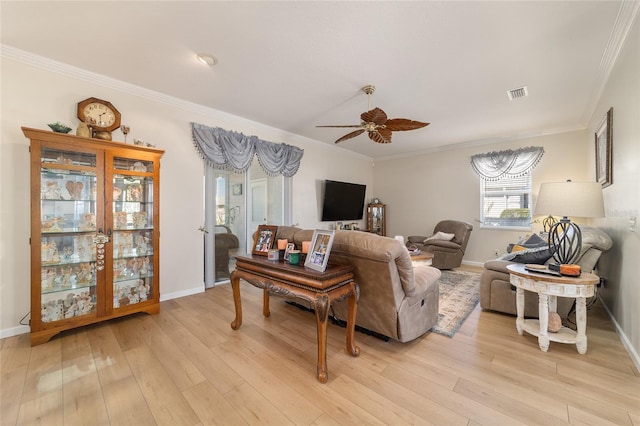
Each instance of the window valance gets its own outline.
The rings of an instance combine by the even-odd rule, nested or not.
[[[202,157],[212,168],[228,170],[240,173],[246,172],[250,167],[254,154],[258,156],[259,163],[264,171],[271,176],[281,174],[287,178],[296,174],[305,151],[295,146],[264,141],[255,136],[246,136],[241,133],[230,131],[215,127],[210,127],[196,123],[192,123],[192,135],[195,147]]]
[[[508,150],[475,155],[471,157],[471,164],[475,172],[483,179],[489,181],[494,181],[502,179],[506,177],[519,177],[531,171],[540,162],[545,150],[541,147],[527,147],[516,150]]]

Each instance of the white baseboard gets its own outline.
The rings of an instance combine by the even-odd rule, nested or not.
[[[174,299],[204,292],[205,290],[204,284],[200,285],[200,286],[176,292],[165,294],[161,294],[160,301],[161,302],[168,300]]]
[[[640,357],[638,353],[631,343],[622,329],[607,306],[601,298],[600,299],[602,305],[608,314],[610,318],[623,345],[627,351],[630,357],[634,363],[637,370],[640,371]]]
[[[31,328],[27,325],[19,325],[21,326],[13,327],[8,329],[4,329],[0,330],[0,339],[11,337],[22,334],[29,333]]]
[[[204,285],[201,286],[177,292],[165,294],[161,295],[160,300],[161,302],[164,301],[182,297],[200,293],[205,292]],[[21,325],[19,326],[0,330],[0,339],[11,337],[22,334],[29,333],[31,328],[27,325]]]
[[[484,267],[484,262],[468,261],[464,260],[463,259],[462,264],[472,266],[480,267]]]

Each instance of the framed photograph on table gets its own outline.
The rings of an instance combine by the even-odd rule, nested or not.
[[[290,251],[295,249],[295,244],[293,243],[287,243],[284,254],[284,260],[288,261],[289,259],[289,255]]]
[[[265,225],[259,225],[254,237],[252,252],[253,255],[258,255],[267,256],[268,252],[273,246],[276,236],[277,230],[277,226]]]
[[[601,183],[603,188],[612,184],[612,138],[613,134],[612,129],[612,117],[613,109],[610,108],[595,133],[596,167],[596,178],[597,182]]]
[[[312,239],[309,251],[306,258],[304,266],[313,269],[324,272],[327,266],[331,248],[335,234],[335,231],[323,230],[315,230]]]

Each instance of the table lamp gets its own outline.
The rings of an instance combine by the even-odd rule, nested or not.
[[[560,264],[570,264],[576,261],[580,253],[582,242],[582,235],[579,226],[569,220],[568,216],[587,218],[604,217],[604,206],[601,183],[595,182],[573,182],[569,180],[565,182],[541,183],[534,214],[544,214],[562,216],[561,220],[551,226],[548,238],[549,249],[555,261]]]

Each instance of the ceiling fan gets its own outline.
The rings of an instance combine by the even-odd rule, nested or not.
[[[405,131],[418,129],[431,124],[402,118],[388,119],[386,113],[381,109],[377,107],[361,114],[361,123],[358,125],[321,125],[315,127],[348,128],[359,128],[359,129],[349,133],[336,140],[335,144],[357,136],[367,131],[370,139],[378,143],[391,143],[392,131]],[[369,106],[370,96],[375,90],[375,86],[371,85],[362,87],[362,91],[368,95],[368,108]]]

